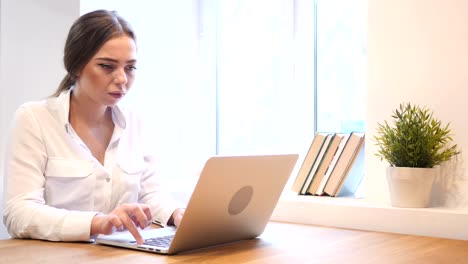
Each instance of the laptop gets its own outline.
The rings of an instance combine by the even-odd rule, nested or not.
[[[262,234],[270,218],[298,158],[298,154],[288,154],[284,155],[242,156],[216,156],[207,160],[189,201],[183,218],[178,228],[171,227],[139,230],[146,242],[141,245],[136,244],[134,237],[127,231],[115,232],[110,235],[100,235],[95,239],[96,243],[162,254],[172,254],[249,239],[255,238]]]

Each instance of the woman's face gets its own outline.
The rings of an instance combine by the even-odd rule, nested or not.
[[[85,97],[99,105],[112,106],[118,103],[125,95],[131,87],[135,78],[136,52],[136,45],[133,39],[125,35],[121,35],[106,42],[84,67],[77,77],[75,88],[75,95],[81,97]]]

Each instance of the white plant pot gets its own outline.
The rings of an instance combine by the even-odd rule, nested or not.
[[[387,167],[387,179],[389,186],[391,205],[395,207],[420,208],[428,207],[432,189],[433,183],[437,173],[437,168],[419,168],[397,167]]]

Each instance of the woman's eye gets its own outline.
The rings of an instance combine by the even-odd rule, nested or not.
[[[135,71],[137,68],[134,66],[128,66],[127,68],[126,66],[126,70],[129,72]]]
[[[112,70],[113,68],[113,66],[109,64],[99,64],[100,67],[106,70]]]

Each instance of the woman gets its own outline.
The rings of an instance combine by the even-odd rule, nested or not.
[[[136,50],[135,35],[128,23],[114,12],[99,10],[81,16],[71,27],[66,42],[64,52],[64,63],[67,73],[55,94],[46,100],[39,102],[30,102],[20,106],[16,113],[6,158],[4,223],[12,237],[41,239],[57,241],[74,241],[87,240],[99,234],[109,234],[117,230],[128,229],[140,244],[144,242],[137,229],[147,227],[153,219],[177,227],[185,211],[162,193],[156,179],[153,158],[145,148],[146,144],[141,122],[130,112],[116,105],[129,91],[135,78],[136,62]]]

